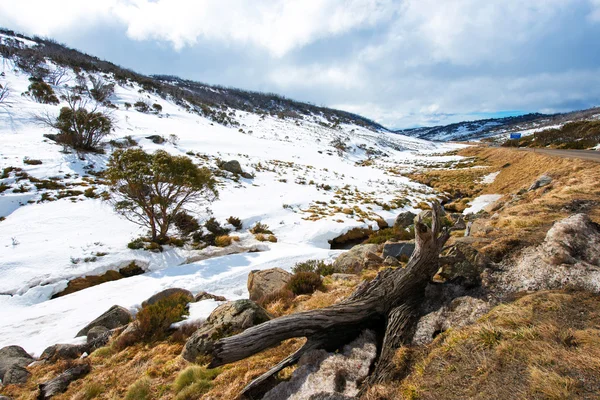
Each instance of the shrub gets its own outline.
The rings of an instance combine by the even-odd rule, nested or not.
[[[267,236],[261,233],[254,235],[256,240],[261,241],[259,242],[264,242],[268,240]]]
[[[54,91],[50,85],[40,80],[34,78],[30,78],[31,83],[28,88],[28,91],[24,93],[34,98],[38,103],[47,104],[58,104],[59,100],[56,95]]]
[[[227,235],[222,235],[215,238],[215,245],[219,247],[225,247],[230,246],[233,240],[232,237],[231,237]]]
[[[272,234],[268,236],[267,239],[269,242],[276,243],[278,240],[275,235],[272,235]]]
[[[195,218],[184,211],[181,211],[174,216],[173,221],[175,225],[183,235],[188,235],[196,231],[201,227]]]
[[[90,80],[92,84],[92,89],[89,91],[92,98],[98,102],[103,103],[107,101],[114,93],[114,84],[110,84],[105,82],[102,78],[96,78],[90,75]]]
[[[270,304],[280,301],[285,309],[290,307],[295,297],[295,295],[290,289],[284,288],[266,295],[257,300],[258,304],[265,308]]]
[[[129,249],[136,250],[144,248],[144,240],[141,238],[137,238],[130,242],[129,242],[127,246]]]
[[[287,288],[297,295],[306,294],[310,294],[314,293],[318,289],[323,289],[322,279],[318,273],[312,272],[298,272],[293,275],[288,283],[287,282],[286,288]]]
[[[243,224],[241,220],[240,219],[236,217],[230,216],[227,220],[227,222],[233,226],[237,232],[243,228]]]
[[[273,232],[269,230],[269,226],[260,222],[257,222],[250,230],[251,233],[256,235],[257,234],[273,234]]]
[[[26,156],[23,160],[24,164],[29,165],[41,165],[43,161],[35,159],[31,159],[27,157]]]
[[[150,109],[150,107],[148,103],[143,100],[138,100],[140,101],[135,102],[133,106],[138,112],[147,113]]]
[[[327,276],[333,274],[335,271],[333,265],[322,260],[308,260],[306,261],[297,263],[292,269],[292,273],[307,272],[313,272],[318,274],[322,276]]]
[[[125,109],[128,110],[132,107],[132,104],[127,102],[125,102],[124,105]]]
[[[162,150],[157,151],[153,154],[149,154],[140,149],[115,150],[109,160],[108,167],[105,174],[110,184],[114,195],[112,200],[115,210],[129,220],[149,228],[152,241],[160,243],[168,240],[168,233],[175,216],[183,210],[185,206],[191,202],[206,201],[213,201],[217,196],[216,182],[210,170],[206,168],[199,168],[188,156],[173,156]]]
[[[163,109],[161,105],[157,103],[155,103],[152,105],[152,109],[157,113],[160,113],[162,110]]]
[[[191,366],[182,371],[176,378],[173,385],[176,392],[180,391],[186,387],[191,385],[201,380],[205,380],[207,381],[212,380],[222,372],[219,368],[213,369],[208,369],[204,367],[196,366]]]
[[[150,384],[150,380],[147,376],[138,380],[131,385],[128,389],[124,400],[145,400],[150,399],[151,389]]]
[[[136,317],[136,321],[141,338],[147,340],[159,340],[164,338],[165,333],[173,323],[177,322],[182,320],[184,315],[188,315],[187,305],[190,299],[186,296],[181,294],[174,294],[155,303],[144,307],[139,311]]]

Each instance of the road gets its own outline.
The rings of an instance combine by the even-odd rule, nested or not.
[[[523,151],[527,151],[539,153],[552,156],[558,156],[566,158],[576,158],[591,161],[600,162],[600,151],[590,150],[571,150],[555,149],[533,148],[518,148],[518,150]]]

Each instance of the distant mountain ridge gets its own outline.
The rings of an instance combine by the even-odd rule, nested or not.
[[[396,133],[433,141],[463,141],[478,140],[493,137],[505,138],[511,133],[520,132],[535,129],[541,129],[570,122],[597,118],[600,114],[600,107],[566,113],[549,114],[532,113],[519,116],[499,118],[485,119],[473,121],[467,121],[441,126],[416,128],[400,130],[395,130]]]

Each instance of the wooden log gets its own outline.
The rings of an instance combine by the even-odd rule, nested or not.
[[[40,400],[44,400],[49,399],[54,396],[65,392],[71,382],[80,378],[88,374],[91,369],[90,365],[86,363],[87,364],[80,364],[67,370],[53,379],[47,382],[39,384],[39,391],[37,399]]]

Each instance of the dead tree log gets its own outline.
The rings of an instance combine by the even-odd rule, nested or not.
[[[237,335],[219,340],[213,346],[211,368],[243,359],[290,338],[305,336],[308,340],[305,346],[247,386],[243,393],[248,394],[252,391],[258,391],[261,384],[286,367],[298,361],[302,354],[316,348],[332,349],[337,348],[353,339],[363,330],[381,322],[385,324],[386,330],[380,357],[370,382],[378,382],[385,379],[395,350],[410,338],[415,319],[415,307],[423,297],[425,287],[439,268],[438,257],[450,235],[450,229],[442,227],[440,217],[442,212],[440,204],[435,201],[432,205],[432,223],[431,229],[419,219],[415,226],[415,249],[405,268],[388,269],[379,273],[376,278],[369,282],[364,282],[345,300],[332,306],[277,318],[251,328]]]
[[[39,384],[39,392],[37,398],[39,400],[49,399],[57,395],[66,391],[70,383],[86,375],[90,372],[91,368],[89,364],[85,363],[86,364],[80,364],[67,370],[53,379],[47,382]]]

